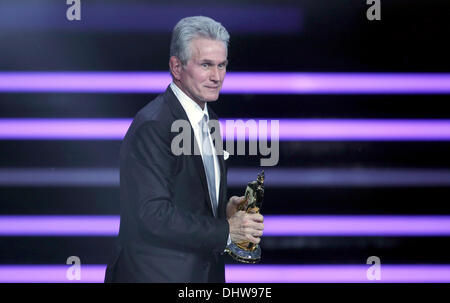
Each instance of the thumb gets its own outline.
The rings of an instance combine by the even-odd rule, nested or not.
[[[245,200],[245,196],[237,197],[239,196],[233,196],[231,199],[232,203],[236,205],[238,205],[244,201]]]
[[[242,197],[237,197],[236,201],[237,199],[237,202],[235,203],[240,204],[245,201],[245,196],[240,196]]]

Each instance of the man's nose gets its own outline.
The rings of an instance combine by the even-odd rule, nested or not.
[[[220,79],[219,71],[217,67],[213,67],[211,70],[210,76],[210,80],[215,81],[219,81]]]

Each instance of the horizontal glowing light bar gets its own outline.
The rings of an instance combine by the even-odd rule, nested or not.
[[[43,215],[33,216],[11,215],[13,216],[3,215],[0,218],[0,236],[114,236],[118,234],[120,221],[119,216],[69,216],[59,216],[55,215],[49,216]]]
[[[74,283],[78,282],[83,283],[102,283],[104,280],[106,265],[85,265],[81,264],[81,271],[80,280],[69,280],[67,277],[67,273],[71,265],[0,265],[0,283]]]
[[[339,216],[325,215],[317,215],[289,216],[265,215],[265,227],[264,236],[450,236],[450,216],[432,215],[425,216],[369,215],[343,215]],[[120,221],[119,216],[27,216],[2,215],[0,219],[0,236],[117,236]]]
[[[126,3],[115,3],[110,1],[89,3],[88,9],[83,9],[81,22],[68,22],[65,18],[57,19],[52,17],[65,11],[58,4],[41,1],[40,5],[29,6],[24,3],[15,2],[7,4],[3,3],[0,12],[0,28],[7,28],[9,32],[17,30],[25,30],[36,31],[41,30],[62,32],[98,31],[115,32],[123,32],[128,31],[149,33],[154,32],[170,33],[177,22],[183,17],[201,15],[208,16],[220,22],[232,33],[264,34],[269,33],[295,33],[301,30],[302,19],[300,10],[297,6],[275,5],[266,4],[262,5],[234,5],[229,2],[225,5],[207,4],[196,5],[192,3],[187,4],[179,3],[175,6],[169,4],[141,3],[134,1]],[[19,13],[23,18],[15,18]]]
[[[331,187],[384,187],[433,186],[450,186],[450,170],[442,169],[421,169],[399,168],[344,168],[339,169],[333,168],[276,168],[266,167],[265,184],[270,187],[322,187],[326,186]],[[230,186],[240,186],[241,188],[259,172],[255,169],[237,168],[230,168],[228,172],[228,182]]]
[[[378,215],[354,215],[330,216],[326,215],[280,216],[272,215],[270,216],[265,216],[265,226],[264,235],[269,236],[374,236],[446,236],[450,235],[450,216],[436,216]]]
[[[395,265],[385,264],[380,264],[380,280],[369,280],[371,264],[367,265],[253,265],[249,266],[243,265],[226,265],[225,275],[227,283],[450,283],[450,265],[444,264]],[[66,275],[71,265],[0,265],[0,283],[103,283],[106,267],[105,265],[86,265],[80,264],[80,280],[69,280]]]
[[[221,93],[230,94],[450,94],[450,74],[426,73],[306,73],[248,72],[228,72]],[[0,92],[43,92],[112,93],[162,93],[171,81],[169,71],[162,72],[0,72]]]
[[[256,127],[253,131],[259,132],[261,125],[267,124],[267,133],[262,133],[272,140],[271,130],[275,125],[271,120],[279,120],[279,139],[283,141],[295,140],[316,141],[344,140],[357,141],[431,141],[450,140],[450,120],[440,119],[436,120],[410,119],[254,119]],[[131,123],[131,119],[51,119],[5,118],[0,120],[0,139],[7,140],[122,140]],[[226,141],[241,138],[239,134],[226,133],[227,122],[241,120],[248,123],[249,119],[226,118],[220,120],[222,132]],[[249,139],[249,134],[242,133],[242,138]],[[264,138],[259,133],[258,138]]]
[[[450,186],[450,169],[406,169],[380,168],[374,169],[352,168],[342,169],[320,168],[290,169],[265,167],[266,175],[265,183],[271,187],[321,187],[325,186],[336,187],[381,187],[438,186]],[[0,168],[0,186],[28,186],[37,187],[46,186],[57,187],[61,186],[66,187],[78,186],[89,187],[119,187],[119,169],[115,168]],[[229,168],[228,173],[228,186],[243,187],[256,176],[259,171],[255,169],[237,168]]]
[[[450,282],[450,265],[401,265],[381,264],[380,271],[380,280],[369,280],[367,276],[368,271],[371,265],[261,265],[255,266],[229,265],[226,268],[226,278],[227,282],[242,283],[254,282],[255,283],[381,283],[446,283]]]
[[[7,118],[5,119],[0,119],[0,139],[7,139],[32,140],[122,140],[131,123],[131,119],[32,119],[34,118],[14,119]]]

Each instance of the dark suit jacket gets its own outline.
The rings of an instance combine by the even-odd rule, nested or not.
[[[120,152],[120,195],[121,207],[120,228],[113,254],[106,271],[105,282],[225,282],[223,253],[228,239],[229,227],[226,217],[227,173],[223,156],[218,156],[221,171],[219,201],[217,219],[213,215],[203,163],[200,155],[185,155],[175,156],[171,151],[171,141],[178,133],[171,132],[172,122],[178,119],[189,120],[183,108],[169,86],[166,91],[148,104],[137,113],[123,141]],[[209,106],[210,119],[218,119]],[[191,143],[196,144],[194,133],[191,127]]]

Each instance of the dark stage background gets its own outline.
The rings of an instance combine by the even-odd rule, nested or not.
[[[450,1],[381,1],[381,21],[368,21],[366,11],[370,7],[365,0],[227,1],[216,3],[209,1],[113,1],[81,0],[81,21],[67,21],[65,1],[21,1],[3,0],[0,4],[0,85],[11,72],[137,72],[168,71],[170,32],[181,16],[207,15],[222,23],[231,34],[228,72],[377,73],[403,73],[446,74],[450,72],[449,43]],[[336,140],[281,140],[279,165],[266,168],[267,182],[263,214],[269,218],[273,215],[329,216],[404,215],[409,218],[427,215],[430,219],[450,214],[450,136],[434,139]],[[40,139],[1,136],[0,143],[0,215],[2,221],[19,215],[26,219],[44,216],[117,216],[119,212],[118,158],[121,139]],[[221,118],[296,119],[349,119],[354,122],[368,119],[432,120],[449,121],[448,90],[443,92],[419,93],[410,92],[392,93],[225,93],[211,106]],[[267,235],[262,239],[263,260],[258,266],[273,265],[297,266],[302,265],[366,265],[367,257],[378,256],[382,265],[438,265],[437,280],[450,281],[450,230],[441,234],[355,235],[344,234],[300,235]],[[83,267],[90,265],[100,268],[92,281],[102,281],[99,273],[108,260],[114,240],[114,235],[37,235],[8,233],[4,223],[0,235],[0,281],[41,281],[52,267],[46,265],[60,265],[63,275],[49,276],[48,281],[66,281],[66,261],[69,256],[78,256]],[[130,119],[158,93],[130,92],[32,91],[2,88],[0,92],[0,115],[2,134],[15,125],[5,123],[33,118],[90,119]],[[230,174],[246,167],[249,182],[259,170],[259,156],[235,156],[228,160]],[[13,278],[20,270],[6,265],[16,265],[31,271],[37,268],[36,276]],[[242,195],[246,184],[235,182],[229,186],[229,195]],[[445,216],[438,228],[450,229],[450,220]],[[339,281],[338,274],[328,274],[331,281]],[[381,172],[381,183],[370,178]],[[442,86],[450,87],[448,77],[442,80]],[[450,123],[440,131],[448,134]],[[67,182],[58,183],[58,178],[67,178]],[[296,182],[289,182],[288,172]],[[230,258],[229,265],[237,265]]]

